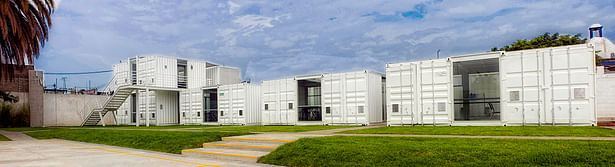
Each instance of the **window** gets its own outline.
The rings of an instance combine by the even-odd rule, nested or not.
[[[151,78],[151,83],[154,83],[154,78]]]
[[[125,110],[124,115],[127,115],[127,110]]]
[[[197,112],[197,117],[200,117],[201,113],[200,115],[200,112]]]
[[[239,110],[239,115],[242,116],[243,114],[243,110]]]
[[[520,98],[519,91],[510,91],[509,94],[509,100],[512,101],[520,101]]]
[[[184,112],[182,112],[182,117],[186,117],[186,113]]]
[[[139,84],[142,84],[143,83],[142,80],[139,80]]]
[[[160,104],[160,110],[163,110],[163,106],[164,105]]]
[[[288,103],[288,109],[293,109],[293,103]]]
[[[268,104],[265,104],[264,108],[265,106],[265,110],[269,110],[269,108]]]
[[[364,113],[364,106],[358,106],[358,113]]]
[[[331,107],[326,107],[325,110],[326,110],[326,114],[330,114],[331,112]]]
[[[575,88],[573,89],[574,93],[574,99],[585,99],[585,88]]]
[[[438,108],[437,109],[438,112],[445,112],[446,110],[446,103],[444,102],[438,102],[437,105]]]
[[[224,116],[224,111],[220,111],[220,116]]]
[[[399,112],[399,104],[393,104],[392,107],[392,112],[395,113]]]
[[[140,113],[139,116],[139,118],[144,118],[143,115],[143,113]]]
[[[193,70],[193,65],[192,66],[191,64],[190,69]]]
[[[164,65],[164,69],[167,69],[167,65]]]
[[[155,113],[151,113],[151,118],[153,119],[157,118],[156,117]]]

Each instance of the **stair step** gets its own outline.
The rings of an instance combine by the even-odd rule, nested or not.
[[[251,162],[255,162],[261,157],[269,153],[265,151],[243,150],[231,149],[209,148],[205,149],[206,148],[197,148],[195,149],[190,149],[182,150],[182,154],[187,156],[196,157],[202,157],[218,159],[225,160],[231,160]]]
[[[282,145],[283,143],[261,142],[248,142],[242,141],[228,140],[226,141],[221,141],[209,143],[203,143],[203,148],[207,149],[210,148],[226,148],[233,149],[246,150],[267,151],[271,151],[275,150],[278,146]]]
[[[222,140],[225,141],[236,141],[252,143],[266,142],[271,143],[277,143],[282,144],[290,142],[294,142],[296,140],[282,139],[273,139],[257,138],[239,137],[222,137]]]

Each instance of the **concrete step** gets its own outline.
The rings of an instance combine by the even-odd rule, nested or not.
[[[269,153],[264,151],[244,150],[232,149],[210,148],[196,148],[194,149],[190,149],[182,150],[182,155],[193,157],[204,158],[210,158],[222,160],[232,160],[250,162],[255,162],[261,157]]]
[[[203,148],[207,149],[210,148],[234,149],[243,150],[266,151],[272,151],[276,149],[277,147],[282,145],[283,143],[261,142],[249,142],[233,140],[228,140],[224,141],[221,141],[209,143],[203,143]]]
[[[243,137],[222,137],[222,141],[235,141],[249,143],[273,143],[282,144],[290,142],[294,142],[296,140],[286,139],[275,139],[258,137],[252,137],[244,136],[246,137],[241,136]]]

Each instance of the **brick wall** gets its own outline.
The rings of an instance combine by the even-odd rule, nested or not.
[[[15,66],[11,67],[8,68],[14,68],[14,73],[12,77],[5,77],[7,76],[0,77],[0,91],[9,92],[29,92],[29,75],[28,71],[33,70],[34,70],[34,66],[30,65],[26,65],[28,66],[19,67]]]

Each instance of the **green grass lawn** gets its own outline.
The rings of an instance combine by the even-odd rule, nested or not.
[[[10,141],[10,139],[0,134],[0,141]]]
[[[148,126],[150,127],[145,126],[141,126],[137,127],[133,125],[127,126],[129,125],[122,125],[118,126],[85,126],[80,128],[109,128],[128,129],[176,129],[195,128],[201,128],[212,127],[216,127],[219,125],[180,125],[160,126]]]
[[[188,149],[202,147],[202,143],[207,142],[217,141],[221,140],[221,137],[241,135],[244,135],[248,133],[234,132],[195,132],[173,131],[134,131],[118,130],[96,129],[55,129],[47,131],[27,132],[26,134],[38,139],[48,139],[55,138],[85,142],[102,144],[134,148],[173,153],[181,153],[181,149]]]
[[[244,132],[301,132],[310,131],[323,130],[343,128],[357,127],[355,126],[329,126],[316,125],[312,126],[226,126],[214,127],[204,128],[201,130],[206,131],[223,131]]]
[[[615,137],[615,130],[601,127],[591,127],[587,126],[583,127],[555,126],[475,126],[406,126],[404,127],[386,127],[362,129],[357,130],[344,131],[340,133],[369,134],[406,134],[429,135],[470,135],[477,136],[475,135],[486,136],[584,136],[607,137]]]
[[[615,162],[615,141],[556,140],[497,139],[441,138],[384,137],[346,136],[329,136],[331,137],[304,138],[292,143],[285,144],[273,152],[261,158],[259,162],[278,165],[293,166],[612,166]]]
[[[35,127],[20,127],[18,128],[0,128],[0,130],[10,131],[15,132],[32,131],[41,130],[47,130],[51,128]]]

